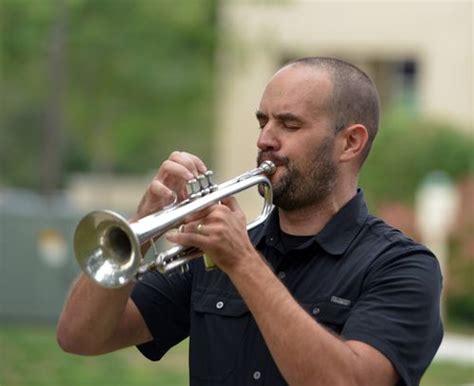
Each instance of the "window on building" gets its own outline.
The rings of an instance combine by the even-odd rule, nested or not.
[[[367,61],[367,68],[370,74],[377,86],[379,93],[383,110],[388,111],[395,111],[407,114],[412,116],[417,114],[419,105],[418,92],[418,65],[416,61],[411,59],[405,60],[386,60]]]

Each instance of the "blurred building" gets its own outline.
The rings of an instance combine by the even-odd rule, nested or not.
[[[377,84],[383,107],[397,108],[411,114],[446,120],[462,130],[472,130],[473,84],[473,43],[472,28],[473,6],[471,1],[366,1],[270,1],[226,1],[220,2],[219,18],[222,34],[218,55],[219,84],[217,103],[216,159],[215,163],[227,178],[255,164],[257,125],[254,114],[265,85],[276,69],[289,60],[305,56],[334,56],[356,64],[367,72]]]
[[[99,208],[105,208],[119,212],[125,216],[131,216],[135,211],[141,198],[153,176],[152,174],[136,175],[89,174],[74,174],[69,179],[68,188],[66,193],[69,200],[74,203],[76,210],[83,213]]]

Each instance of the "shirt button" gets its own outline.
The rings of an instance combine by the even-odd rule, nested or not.
[[[220,301],[219,300],[216,304],[216,308],[218,309],[222,309],[224,306],[224,302]]]
[[[314,315],[318,315],[320,312],[320,308],[318,307],[314,307],[312,310],[312,314]]]
[[[278,272],[277,276],[279,277],[277,278],[284,279],[286,277],[286,273],[284,271],[280,271],[281,272]]]
[[[253,374],[253,378],[254,380],[258,380],[261,378],[261,374],[260,371],[255,371]]]

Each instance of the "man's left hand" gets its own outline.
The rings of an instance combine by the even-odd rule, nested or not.
[[[225,272],[228,273],[239,265],[248,255],[256,255],[256,252],[250,241],[247,232],[245,215],[234,197],[227,197],[221,201],[221,204],[216,204],[198,213],[189,216],[185,224],[180,227],[178,232],[170,232],[165,236],[169,241],[186,246],[193,246],[198,248],[211,258],[218,267]]]

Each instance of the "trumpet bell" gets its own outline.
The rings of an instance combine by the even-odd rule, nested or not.
[[[74,252],[79,265],[84,272],[102,286],[108,288],[117,288],[126,284],[136,274],[141,262],[140,244],[137,237],[131,229],[126,219],[116,213],[106,210],[91,212],[82,219],[76,229],[74,237]]]

